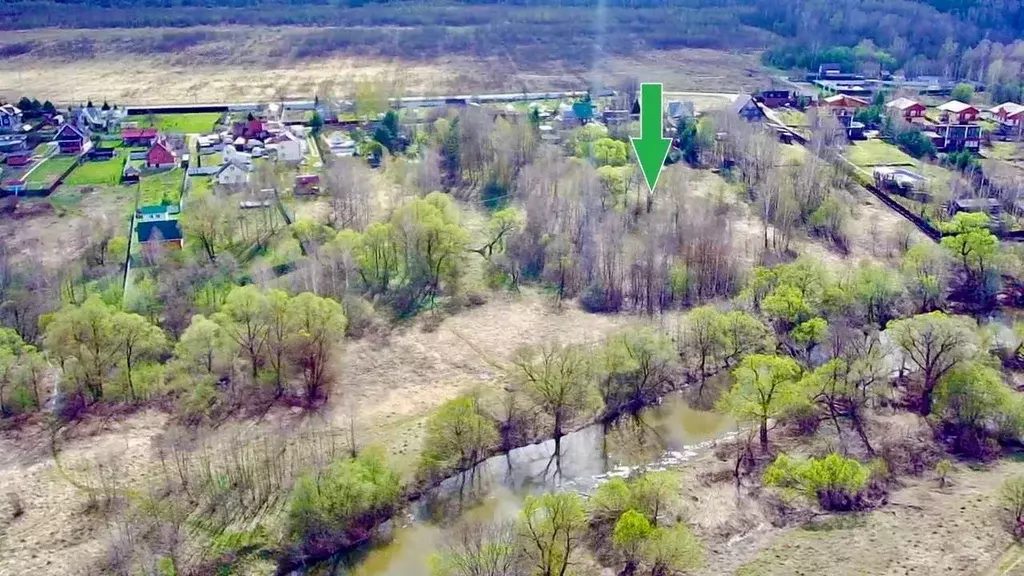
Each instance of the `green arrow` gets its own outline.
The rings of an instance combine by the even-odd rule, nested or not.
[[[640,104],[641,118],[641,132],[639,138],[630,138],[642,172],[652,193],[655,188],[663,166],[668,155],[672,140],[663,136],[662,93],[662,83],[642,83],[641,88],[641,100]]]

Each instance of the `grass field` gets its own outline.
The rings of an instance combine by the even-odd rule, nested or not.
[[[177,203],[180,199],[180,188],[182,179],[184,175],[184,170],[180,168],[149,175],[143,174],[140,180],[140,205],[154,205],[163,203],[168,204]]]
[[[781,110],[777,110],[776,113],[779,117],[787,126],[794,127],[805,127],[810,125],[806,114],[801,111],[789,108],[786,108]]]
[[[994,142],[991,147],[983,148],[982,153],[987,158],[1002,160],[1012,160],[1024,158],[1024,143],[1006,142]]]
[[[885,165],[912,165],[917,164],[917,160],[902,151],[897,147],[881,140],[873,139],[871,140],[859,141],[847,147],[844,155],[857,166],[866,167]]]
[[[140,127],[157,127],[161,132],[190,134],[199,133],[210,133],[222,115],[218,113],[192,113],[190,114],[169,114],[157,115],[153,118],[146,116],[139,116],[137,121]]]
[[[78,167],[65,179],[64,184],[71,186],[102,185],[115,185],[119,183],[125,163],[126,155],[119,150],[113,159],[101,161],[87,161]]]
[[[190,178],[190,190],[189,192],[191,195],[207,193],[211,192],[213,187],[213,178],[205,176],[194,176]]]
[[[28,175],[28,184],[39,184],[46,185],[52,182],[69,167],[77,162],[76,156],[53,156],[38,166]]]

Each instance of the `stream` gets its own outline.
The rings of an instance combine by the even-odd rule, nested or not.
[[[472,475],[468,472],[449,478],[396,519],[387,536],[372,544],[308,569],[307,574],[317,576],[405,576],[427,574],[429,558],[444,546],[445,530],[460,520],[495,522],[515,519],[526,496],[559,489],[588,493],[608,477],[625,476],[638,467],[654,470],[680,465],[706,448],[716,439],[735,433],[736,423],[723,414],[693,410],[679,394],[672,394],[659,404],[609,426],[593,425],[562,437],[560,457],[554,458],[554,440],[515,449],[508,453],[490,458],[478,466]]]

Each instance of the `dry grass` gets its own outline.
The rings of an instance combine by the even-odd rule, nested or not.
[[[768,77],[759,67],[758,53],[732,53],[701,49],[658,51],[632,56],[612,56],[590,67],[558,61],[543,61],[528,69],[505,58],[478,58],[468,54],[456,54],[433,60],[408,61],[394,58],[337,54],[311,60],[293,61],[272,56],[268,47],[302,31],[294,28],[233,28],[233,42],[212,41],[196,44],[167,56],[142,56],[125,51],[126,39],[159,34],[161,29],[117,30],[45,30],[6,32],[5,40],[12,42],[37,41],[37,51],[0,61],[0,97],[15,98],[25,94],[58,102],[108,101],[126,104],[147,104],[269,100],[284,96],[311,98],[319,84],[330,81],[339,94],[352,95],[359,80],[386,80],[408,94],[449,93],[467,91],[512,91],[580,88],[589,81],[612,86],[627,77],[663,82],[668,90],[696,90],[708,92],[734,92],[761,87]],[[90,58],[76,59],[76,55],[51,56],[53,45],[85,35],[97,46]]]

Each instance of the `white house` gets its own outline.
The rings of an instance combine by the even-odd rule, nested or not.
[[[22,111],[14,105],[8,104],[0,106],[0,133],[17,133],[21,131],[22,121]]]
[[[249,171],[245,168],[234,163],[230,162],[223,165],[220,170],[216,173],[215,177],[218,183],[222,185],[231,186],[243,185],[249,182]]]
[[[278,161],[289,162],[299,162],[303,159],[306,149],[306,141],[288,131],[284,131],[280,136],[276,137],[266,145],[266,150],[275,150]]]
[[[244,152],[239,152],[233,145],[225,145],[222,152],[223,164],[233,163],[247,167],[251,165],[252,161],[252,155]]]

